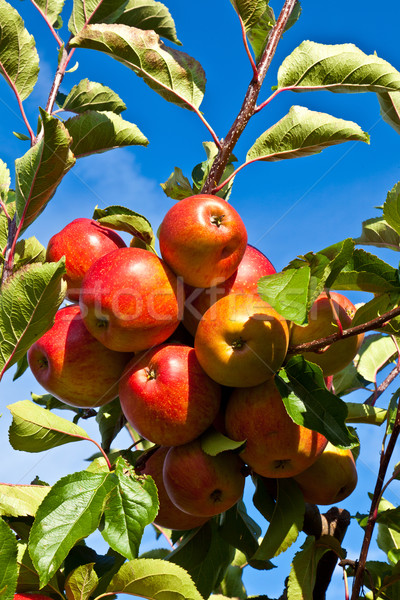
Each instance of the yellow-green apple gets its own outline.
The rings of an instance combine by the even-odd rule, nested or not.
[[[183,511],[200,516],[211,517],[227,510],[235,504],[242,496],[245,482],[244,466],[237,454],[232,451],[225,451],[213,457],[202,450],[200,438],[187,444],[171,448],[165,457],[163,472],[164,485],[171,500]]]
[[[303,493],[305,501],[314,504],[326,505],[335,504],[347,498],[354,490],[357,484],[358,477],[355,462],[351,450],[337,448],[329,442],[326,447],[318,459],[307,469],[294,477]]]
[[[127,352],[138,352],[164,342],[177,328],[182,314],[183,298],[177,278],[168,266],[152,252],[144,249],[128,247],[115,250],[97,260],[87,272],[82,283],[79,303],[85,324],[94,337],[110,349]]]
[[[53,326],[29,348],[27,357],[30,368],[34,376],[44,389],[60,400],[70,405],[83,408],[101,406],[117,397],[119,380],[126,365],[131,358],[132,354],[113,351],[107,348],[90,334],[83,322],[78,305],[70,305],[57,311]]]
[[[287,322],[267,303],[256,294],[236,293],[225,296],[212,305],[205,313],[199,323],[195,338],[195,351],[201,366],[213,379],[223,385],[234,387],[246,387],[259,384],[271,377],[282,364],[286,355],[289,337]]]
[[[164,528],[179,530],[186,530],[195,528],[204,524],[208,519],[208,517],[201,517],[190,514],[181,510],[172,502],[167,493],[163,480],[163,466],[166,455],[170,447],[161,446],[154,451],[146,460],[144,467],[140,469],[140,473],[150,475],[156,484],[158,492],[159,506],[159,510],[154,523]]]
[[[257,289],[258,281],[261,277],[275,273],[276,271],[269,259],[261,252],[253,246],[248,244],[243,257],[237,269],[227,280],[222,282],[217,286],[209,288],[190,288],[188,285],[185,290],[185,294],[186,298],[183,322],[187,330],[194,336],[199,322],[199,321],[208,308],[218,300],[230,293],[257,293]]]
[[[349,299],[341,294],[329,291],[329,295],[324,292],[314,301],[308,316],[308,325],[302,326],[291,324],[290,345],[294,346],[300,344],[323,338],[338,332],[337,318],[339,320],[343,329],[350,327],[356,309]],[[335,342],[321,351],[303,353],[304,358],[320,366],[325,377],[337,373],[348,365],[356,355],[363,341],[364,334],[358,334]]]
[[[163,344],[135,356],[126,367],[119,385],[119,395],[122,409],[128,421],[140,435],[156,444],[170,446],[184,444],[196,438],[210,426],[219,411],[221,395],[221,387],[204,372],[197,359],[194,349],[181,344]]]
[[[327,443],[326,438],[321,434],[294,423],[287,413],[274,379],[270,379],[261,385],[245,388],[238,388],[233,391],[226,409],[225,423],[228,436],[232,439],[237,441],[246,440],[246,446],[240,454],[241,458],[258,474],[270,478],[281,478],[293,476],[308,468],[322,453]]]
[[[100,257],[118,248],[126,247],[124,240],[114,231],[89,218],[78,218],[69,223],[60,231],[51,237],[47,247],[46,258],[47,262],[56,262],[65,256],[66,268],[66,273],[64,277],[67,283],[67,297],[73,301],[78,301],[81,284],[84,276],[92,264]]]
[[[186,284],[196,287],[209,287],[217,284],[231,276],[237,268],[245,252],[247,241],[247,234],[246,229],[240,216],[234,208],[224,200],[216,196],[204,194],[200,194],[183,199],[177,203],[166,213],[159,230],[159,244],[162,257],[176,274],[182,277]]]

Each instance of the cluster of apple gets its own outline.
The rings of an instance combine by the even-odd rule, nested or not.
[[[307,502],[330,504],[347,496],[355,487],[357,476],[351,453],[331,447],[323,435],[295,424],[287,414],[273,376],[285,361],[289,342],[297,344],[334,333],[338,321],[348,328],[355,308],[342,294],[321,295],[311,309],[309,323],[305,328],[287,322],[256,293],[259,278],[276,272],[262,252],[247,244],[247,232],[239,213],[223,199],[208,195],[196,195],[175,204],[164,217],[159,231],[160,259],[153,251],[127,245],[116,232],[90,219],[77,219],[51,238],[47,251],[47,260],[56,261],[65,255],[67,296],[73,303],[59,310],[52,328],[30,347],[27,360],[34,375],[46,390],[66,403],[83,408],[101,406],[119,396],[125,418],[142,437],[156,444],[139,469],[153,477],[159,490],[160,508],[156,523],[172,529],[190,529],[233,506],[242,496],[246,474],[251,471],[267,478],[296,477]],[[357,353],[362,337],[354,337],[334,343],[324,352],[305,356],[320,365],[326,378],[346,366]],[[211,457],[202,450],[201,437],[211,426],[245,446],[241,452],[225,451]],[[332,477],[332,461],[341,464]]]

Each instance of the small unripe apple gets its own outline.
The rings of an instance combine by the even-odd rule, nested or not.
[[[186,443],[198,437],[211,425],[219,410],[221,395],[221,387],[206,374],[199,364],[193,348],[178,344],[164,344],[135,356],[127,366],[122,376],[119,388],[121,407],[128,421],[139,434],[157,445],[172,446]]]
[[[348,298],[339,293],[329,292],[329,297],[324,291],[316,300],[312,306],[308,316],[308,326],[300,326],[292,323],[290,335],[290,345],[293,346],[323,338],[338,332],[338,326],[336,320],[337,315],[343,329],[349,328],[356,310],[354,306]],[[303,353],[304,358],[320,366],[325,377],[332,375],[340,371],[350,363],[357,353],[363,341],[364,334],[358,334],[335,342],[321,351],[312,351]]]
[[[285,358],[288,346],[289,334],[287,322],[267,303],[254,294],[227,294],[206,311],[199,323],[195,338],[195,351],[201,365],[211,378],[223,385],[234,387],[245,387],[257,385],[272,377],[281,366]]]
[[[57,311],[54,325],[29,348],[27,356],[29,365],[34,376],[44,389],[62,401],[73,406],[84,408],[102,406],[117,397],[119,380],[126,365],[131,358],[132,354],[113,351],[107,348],[90,334],[83,322],[78,305],[70,305]]]
[[[64,277],[67,283],[67,297],[71,300],[76,302],[79,298],[80,288],[84,276],[92,264],[100,257],[118,248],[126,247],[124,240],[114,231],[89,218],[79,218],[74,220],[50,238],[47,248],[46,258],[47,262],[56,262],[65,256],[66,266],[66,273]]]
[[[326,447],[318,459],[307,469],[294,477],[303,493],[305,501],[314,504],[326,505],[335,504],[345,499],[354,491],[358,481],[356,466],[351,450],[337,448],[329,442]]]
[[[246,440],[246,445],[240,456],[257,474],[270,478],[281,478],[293,476],[303,471],[314,463],[323,451],[327,443],[327,439],[321,434],[294,423],[287,413],[274,379],[270,379],[263,384],[247,388],[237,388],[231,394],[226,410],[225,422],[228,438],[239,441]]]
[[[196,287],[209,287],[227,279],[232,275],[237,268],[245,252],[247,241],[247,233],[243,222],[237,211],[224,200],[216,196],[204,194],[200,194],[183,199],[177,203],[166,213],[159,230],[159,244],[162,257],[175,273],[183,278],[186,284]]]
[[[186,512],[200,516],[210,517],[228,510],[240,499],[243,493],[245,480],[244,466],[237,454],[231,451],[226,451],[214,456],[206,454],[202,449],[200,440],[197,439],[188,444],[171,448],[165,459],[163,471],[164,484],[168,494],[177,507]]]

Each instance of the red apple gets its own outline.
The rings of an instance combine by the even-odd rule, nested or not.
[[[44,389],[60,400],[70,405],[83,408],[100,406],[105,404],[117,397],[119,380],[127,363],[131,359],[132,354],[116,352],[105,347],[89,333],[83,322],[78,305],[71,305],[59,310],[56,314],[54,325],[38,340],[28,350],[28,360],[32,373]]]
[[[39,593],[33,592],[31,593],[18,593],[14,594],[14,600],[54,600],[50,597]]]
[[[67,297],[76,302],[79,298],[80,287],[84,276],[92,264],[100,257],[118,248],[126,247],[124,240],[114,231],[89,218],[78,218],[67,225],[59,232],[52,236],[48,244],[46,258],[47,262],[56,262],[65,256],[66,264],[66,272],[65,279],[67,283]]]
[[[110,349],[127,352],[136,352],[147,349],[163,342],[176,330],[181,318],[183,302],[176,277],[167,265],[151,251],[130,247],[118,249],[98,259],[89,270],[83,280],[80,297],[80,305],[85,324],[94,337]]]
[[[170,448],[161,446],[150,455],[147,459],[144,468],[139,472],[151,476],[156,484],[158,492],[159,506],[159,510],[154,523],[169,529],[182,530],[192,529],[203,525],[208,519],[208,517],[199,517],[180,510],[171,500],[168,495],[163,480],[163,467],[165,458]]]
[[[233,391],[227,406],[225,421],[227,433],[230,438],[237,441],[246,440],[246,445],[240,456],[255,472],[262,476],[270,478],[281,478],[293,476],[303,471],[316,461],[325,448],[327,441],[323,435],[294,423],[287,413],[273,378],[262,384],[247,388],[238,388]]]
[[[174,205],[166,214],[159,229],[159,244],[162,257],[176,274],[182,277],[186,284],[196,287],[210,287],[224,281],[235,272],[245,252],[247,241],[247,233],[241,218],[235,209],[223,199],[212,195],[200,194],[183,199]]]
[[[184,316],[183,322],[188,331],[194,336],[199,322],[199,321],[208,308],[218,300],[230,293],[249,293],[253,294],[257,293],[258,281],[261,277],[275,273],[275,269],[267,257],[253,246],[247,245],[244,255],[236,271],[225,281],[214,287],[208,288],[187,288]]]
[[[245,477],[243,473],[243,463],[235,452],[226,451],[214,456],[206,454],[201,447],[201,441],[197,439],[188,444],[171,448],[167,454],[164,464],[163,473],[164,484],[168,494],[177,507],[186,512],[200,516],[209,517],[219,514],[229,509],[241,498],[244,489]]]
[[[194,349],[187,346],[175,344],[165,344],[135,356],[127,366],[122,377],[119,388],[119,395],[122,409],[128,421],[139,434],[154,443],[167,446],[173,446],[186,443],[196,438],[210,426],[217,414],[220,406],[221,390],[220,386],[207,376],[199,364]]]
[[[282,364],[286,355],[289,337],[288,326],[285,320],[267,303],[255,294],[227,294],[208,309],[200,321],[195,335],[195,351],[201,365],[211,378],[223,385],[234,387],[246,387],[259,384],[271,377]]]
[[[344,330],[349,328],[356,309],[348,298],[339,293],[329,292],[330,300],[326,293],[322,293],[316,300],[312,306],[308,316],[308,325],[303,327],[295,324],[291,325],[290,345],[296,345],[326,337],[338,331],[336,314]],[[364,334],[360,334],[333,343],[322,351],[303,353],[304,358],[320,366],[325,377],[335,374],[347,366],[356,355],[364,338]]]

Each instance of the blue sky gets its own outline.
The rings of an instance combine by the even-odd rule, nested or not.
[[[374,94],[333,94],[326,92],[295,94],[287,92],[281,94],[249,124],[235,151],[240,163],[257,137],[296,104],[357,122],[371,137],[371,145],[352,142],[330,148],[316,156],[275,163],[258,163],[243,169],[236,179],[231,200],[246,224],[250,242],[264,252],[279,270],[297,255],[322,248],[345,238],[360,235],[362,220],[376,215],[375,207],[383,203],[387,193],[400,178],[400,137],[380,118],[378,102]],[[75,56],[80,68],[65,77],[61,90],[66,93],[84,77],[111,86],[128,105],[123,117],[136,123],[151,142],[147,148],[135,147],[81,159],[65,178],[45,212],[27,231],[46,245],[49,238],[74,218],[91,216],[95,205],[122,204],[148,217],[155,231],[171,204],[159,186],[178,165],[188,177],[194,165],[204,159],[202,142],[210,139],[208,133],[195,114],[164,102],[131,72],[110,58],[90,51],[76,51]],[[206,94],[201,109],[219,136],[225,135],[237,113],[252,74],[242,44],[238,21],[229,0],[205,0],[196,4],[171,0],[167,3],[175,20],[183,50],[201,62],[207,74]],[[375,52],[400,70],[400,55],[398,47],[398,3],[392,0],[382,3],[340,0],[331,5],[315,0],[303,1],[303,13],[299,23],[286,34],[280,44],[260,96],[260,101],[268,97],[280,62],[304,39],[325,43],[353,42],[368,54]],[[6,450],[0,469],[0,481],[28,483],[36,474],[54,483],[61,475],[83,468],[82,457],[93,453],[89,446],[83,450],[81,444],[72,444],[42,455],[30,455],[13,451],[7,443],[7,431],[10,421],[5,405],[29,397],[30,390],[40,394],[40,387],[28,373],[13,385],[9,373],[0,385],[1,408],[0,431]],[[41,62],[41,72],[37,88],[24,105],[32,125],[37,119],[37,105],[44,106],[57,65],[57,49],[54,39],[28,1],[11,0],[25,20],[28,30],[35,35]],[[27,142],[18,141],[10,132],[24,130],[13,95],[4,81],[0,79],[0,156],[13,170],[13,161],[28,149]],[[382,431],[358,428],[362,438],[362,451],[359,462],[360,485],[345,505],[352,513],[368,509],[367,491],[372,490]],[[275,561],[284,567],[278,572],[254,572],[245,578],[249,592],[280,596],[291,552]],[[351,558],[356,558],[361,537],[356,525],[352,525],[345,542]],[[333,599],[344,592],[338,572],[328,598]],[[394,485],[387,498],[397,504],[400,492]],[[382,253],[396,267],[398,257],[392,253]],[[85,423],[91,434],[97,435],[91,424]],[[271,2],[277,14],[281,3]],[[67,0],[65,14],[73,3]],[[380,556],[374,549],[371,559]],[[65,28],[61,34],[67,39]]]

